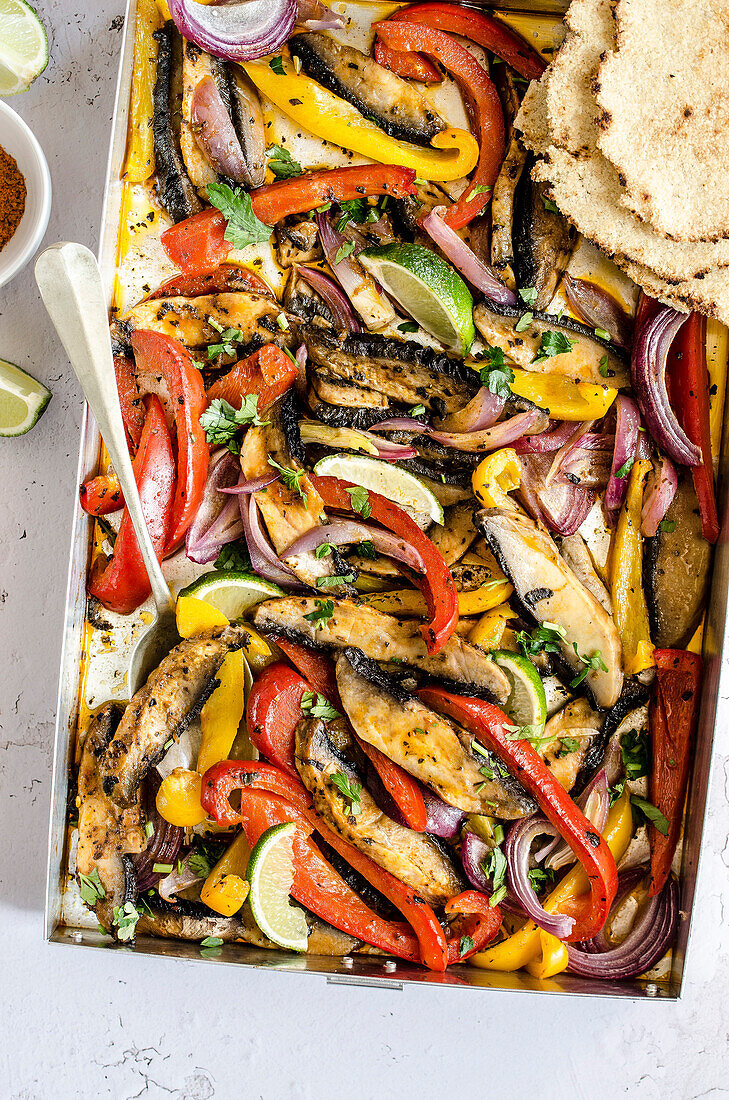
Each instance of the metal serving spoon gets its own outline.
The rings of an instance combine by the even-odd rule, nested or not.
[[[156,617],[139,638],[132,653],[127,681],[130,697],[142,686],[150,673],[180,640],[176,626],[174,600],[156,557],[143,515],[129,452],[118,398],[110,336],[107,305],[100,271],[96,259],[89,249],[77,243],[65,242],[49,247],[38,258],[35,265],[35,276],[43,301],[70,360],[101,433],[123,493],[151,585]]]

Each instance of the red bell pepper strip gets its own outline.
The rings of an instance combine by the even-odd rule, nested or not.
[[[667,369],[672,403],[681,426],[690,440],[700,448],[703,463],[691,469],[701,515],[702,533],[706,541],[715,544],[720,534],[714,483],[711,443],[709,390],[710,384],[706,360],[705,333],[705,317],[693,312],[679,331],[670,348]]]
[[[498,176],[505,154],[505,132],[502,106],[496,88],[488,74],[467,49],[441,30],[415,22],[385,21],[374,24],[374,29],[386,45],[400,51],[421,50],[435,57],[454,77],[470,101],[480,148],[478,164],[461,198],[447,210],[444,220],[454,229],[461,228],[481,214],[490,201],[493,186]],[[464,13],[469,21],[471,13]]]
[[[670,825],[665,836],[652,825],[648,828],[651,858],[649,897],[659,894],[668,878],[679,837],[699,709],[702,674],[702,660],[699,655],[682,650],[655,650],[656,671],[649,711],[652,751],[652,769],[649,780],[649,799],[663,814]]]
[[[126,430],[131,453],[134,454],[139,445],[144,424],[145,414],[143,402],[137,386],[136,375],[133,362],[127,356],[114,356],[114,367],[118,394],[123,423]]]
[[[207,405],[207,401],[202,376],[185,348],[177,341],[161,333],[150,330],[139,329],[132,334],[131,341],[138,369],[148,370],[163,376],[170,394],[174,411],[177,436],[178,462],[178,478],[167,552],[171,552],[179,546],[198,509],[203,494],[209,463],[209,450],[204,431],[200,424],[200,417]]]
[[[170,527],[175,486],[175,464],[170,435],[159,398],[151,396],[146,399],[147,410],[143,432],[133,464],[143,512],[156,554],[161,561],[166,546]],[[137,608],[149,595],[150,585],[129,515],[125,509],[116,539],[112,556],[105,565],[95,564],[87,588],[107,609],[122,614],[128,614]]]
[[[192,275],[177,274],[150,293],[143,300],[155,300],[160,298],[180,296],[188,298],[217,293],[248,291],[274,297],[272,290],[262,278],[250,269],[239,265],[226,263],[207,271]]]
[[[502,922],[500,910],[496,907],[492,907],[487,896],[474,890],[468,890],[449,900],[445,906],[445,914],[460,914],[461,918],[450,926],[448,937],[448,966],[460,962],[484,948],[497,934]]]
[[[285,655],[307,682],[308,687],[321,694],[331,703],[341,711],[342,707],[337,686],[334,664],[329,657],[305,645],[294,643],[275,635],[273,639]]]
[[[299,177],[263,186],[250,193],[254,213],[264,224],[273,226],[287,216],[310,211],[330,201],[348,201],[370,195],[389,195],[397,199],[414,193],[415,169],[381,165],[362,165],[312,172]],[[163,246],[169,258],[184,271],[190,273],[205,271],[217,266],[225,260],[232,246],[224,237],[228,222],[218,209],[206,209],[167,229],[161,236]]]
[[[357,737],[357,742],[374,767],[385,789],[395,803],[408,827],[419,832],[424,832],[427,824],[427,811],[421,790],[416,780],[378,749]]]
[[[256,678],[248,699],[246,710],[246,724],[250,739],[255,748],[276,766],[299,781],[295,765],[295,734],[296,726],[303,716],[301,700],[304,693],[311,690],[311,685],[296,672],[282,662],[277,662],[266,667]]]
[[[368,500],[371,511],[371,519],[385,527],[415,547],[422,557],[425,567],[425,575],[411,573],[411,579],[423,594],[428,608],[429,622],[420,628],[429,654],[438,653],[452,635],[458,620],[458,598],[452,575],[441,554],[406,512],[379,494],[369,490]],[[311,473],[311,479],[326,507],[339,511],[353,512],[351,499],[348,489],[358,488],[351,483],[329,476],[321,477]]]
[[[386,46],[381,39],[376,39],[374,46],[374,58],[378,64],[404,78],[426,83],[441,83],[443,79],[441,72],[426,56],[415,52],[404,53]]]
[[[79,490],[79,497],[82,508],[89,514],[95,516],[101,516],[113,513],[124,507],[124,498],[116,473],[111,469],[108,473],[95,476],[82,484]]]
[[[417,4],[400,9],[390,16],[388,21],[419,23],[464,37],[480,45],[504,61],[521,76],[528,80],[539,79],[547,64],[538,52],[515,31],[502,21],[484,13],[450,3],[434,2]],[[401,63],[410,68],[412,55],[405,55],[403,63],[398,62],[396,51],[384,53],[387,63],[386,67],[391,68],[400,75],[420,80],[429,78],[402,71]],[[379,56],[376,43],[375,58],[380,64],[384,63]]]
[[[568,940],[577,942],[593,938],[603,927],[616,893],[618,878],[614,859],[606,843],[559,783],[528,740],[511,740],[503,727],[509,720],[497,707],[481,700],[453,695],[438,686],[420,689],[418,695],[426,705],[453,718],[475,736],[484,747],[495,753],[506,764],[536,801],[547,818],[558,830],[582,864],[590,884],[591,904],[588,910],[577,919]]]
[[[225,399],[236,409],[240,409],[244,398],[251,394],[258,396],[258,407],[259,413],[267,408],[290,388],[297,376],[298,369],[295,363],[275,344],[268,344],[234,365],[228,373],[216,380],[207,392],[208,404],[215,399]]]

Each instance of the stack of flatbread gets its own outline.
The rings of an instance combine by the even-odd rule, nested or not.
[[[645,292],[682,311],[696,310],[729,324],[729,5],[725,0],[574,0],[565,18],[569,34],[541,79],[531,83],[515,123],[526,146],[537,155],[533,178],[546,182],[551,198],[582,234],[606,252]]]

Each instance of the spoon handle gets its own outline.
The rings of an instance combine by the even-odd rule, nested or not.
[[[101,275],[96,259],[89,249],[77,243],[65,242],[48,247],[36,261],[35,276],[44,303],[72,365],[99,428],[123,493],[149,579],[158,614],[167,613],[173,606],[172,596],[157,559],[145,522],[130,457],[118,397],[111,345],[107,307]]]

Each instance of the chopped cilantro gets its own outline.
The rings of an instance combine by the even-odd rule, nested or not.
[[[637,812],[637,816],[639,821],[645,820],[654,826],[658,832],[665,836],[669,833],[669,822],[660,810],[647,800],[637,795],[631,795],[631,804]]]
[[[524,656],[529,657],[542,653],[561,653],[561,643],[567,635],[565,629],[554,623],[545,621],[531,632],[519,631],[516,635],[516,640]]]
[[[229,543],[222,548],[214,563],[213,569],[220,571],[233,571],[248,572],[252,568],[249,554],[245,542],[241,540]]]
[[[633,729],[626,732],[621,739],[620,746],[622,759],[627,779],[632,780],[648,775],[650,770],[650,744],[646,729],[637,730]]]
[[[492,186],[482,185],[480,184],[473,188],[467,197],[467,202],[469,202],[481,194],[489,194],[492,190]]]
[[[535,867],[528,872],[528,877],[532,888],[536,894],[541,893],[545,888],[549,887],[554,883],[556,875],[555,871],[551,869],[539,867]]]
[[[673,533],[676,528],[676,523],[677,522],[663,519],[659,525],[659,530],[664,533]]]
[[[516,725],[504,724],[502,728],[506,731],[506,740],[527,740],[535,749],[539,749],[542,744],[548,744],[554,741],[554,735],[549,735],[543,736],[540,731],[545,727],[531,724],[527,724],[520,727]]]
[[[378,554],[373,542],[369,540],[366,540],[358,544],[357,548],[357,552],[360,557],[370,560],[376,560],[378,555]]]
[[[528,305],[533,306],[537,300],[538,294],[536,287],[525,287],[519,289],[518,293],[522,300]]]
[[[605,378],[609,377],[611,373],[608,366],[609,362],[608,356],[604,355],[600,360],[599,365],[599,372],[601,376]]]
[[[354,241],[345,240],[339,247],[334,257],[334,262],[335,264],[340,262],[351,255],[354,251],[356,247]]]
[[[610,799],[610,804],[611,806],[622,796],[627,778],[623,777],[613,786],[609,789]]]
[[[370,518],[372,511],[369,501],[369,493],[364,487],[358,486],[346,489],[351,499],[352,509],[366,519]]]
[[[208,935],[201,942],[201,947],[205,948],[209,948],[221,946],[224,942],[222,938],[218,936]]]
[[[542,200],[545,211],[546,210],[553,213],[558,214],[560,213],[559,209],[553,201],[545,196],[542,196]]]
[[[275,55],[269,62],[269,66],[272,70],[272,71],[278,75],[285,75],[285,70],[282,57],[281,55]]]
[[[280,471],[282,481],[285,486],[298,494],[307,503],[307,495],[301,487],[301,479],[307,475],[305,470],[297,470],[291,467],[287,467],[280,465],[269,453],[268,460],[268,464]]]
[[[329,621],[332,617],[334,613],[334,604],[331,599],[322,601],[317,599],[315,602],[317,606],[315,610],[305,615],[304,618],[316,624],[323,624]]]
[[[252,394],[247,394],[243,399],[241,407],[238,411],[226,399],[214,399],[200,417],[200,423],[205,431],[207,442],[214,445],[229,445],[240,428],[249,425],[264,425],[268,423],[259,418],[257,405],[259,396]]]
[[[236,353],[236,349],[235,345],[245,341],[244,333],[240,329],[234,328],[230,328],[224,329],[223,326],[217,323],[211,316],[208,320],[208,324],[220,334],[220,342],[208,345],[206,352],[208,361],[214,359],[223,354],[233,357]]]
[[[507,862],[501,847],[494,847],[487,858],[481,863],[481,868],[486,876],[491,879],[492,891],[490,902],[490,906],[496,906],[506,894],[506,888],[505,881],[507,869]]]
[[[560,738],[560,748],[557,754],[558,757],[563,757],[571,754],[579,750],[581,746],[581,742],[577,739],[567,736]]]
[[[533,314],[530,312],[525,312],[519,319],[515,325],[514,330],[519,333],[525,331],[533,321]]]
[[[98,870],[95,866],[90,875],[86,875],[79,873],[79,891],[82,899],[87,905],[91,906],[95,905],[96,901],[106,897],[106,891],[99,877]]]
[[[417,322],[411,321],[405,321],[397,326],[398,331],[405,333],[413,333],[418,331],[419,326]]]
[[[505,362],[503,350],[497,347],[490,347],[486,353],[487,363],[480,369],[480,379],[483,385],[491,392],[500,397],[508,398],[511,392],[510,387],[515,378],[514,372],[510,366]]]
[[[351,222],[360,224],[364,222],[368,215],[369,207],[366,199],[355,199],[351,200],[345,200],[338,203],[341,213],[335,224],[337,230],[340,234],[347,226]]]
[[[317,577],[316,583],[318,587],[323,588],[334,587],[343,584],[348,584],[353,583],[356,578],[354,573],[346,573],[348,574]]]
[[[314,552],[315,558],[320,560],[325,557],[330,555],[334,548],[329,542],[325,542],[316,547]]]
[[[240,250],[251,244],[261,243],[270,239],[273,228],[259,221],[254,212],[250,195],[240,190],[235,191],[225,184],[213,183],[208,185],[208,198],[211,204],[221,211],[227,221],[224,238]]]
[[[598,649],[591,657],[579,654],[576,643],[572,643],[576,655],[582,663],[584,667],[581,669],[570,683],[570,688],[573,689],[580,685],[591,671],[602,671],[607,672],[608,668],[604,661],[601,653]]]
[[[361,800],[362,785],[354,779],[350,779],[344,772],[338,771],[331,776],[331,782],[340,792],[343,796],[350,804],[350,812],[352,816],[357,816],[362,813]]]
[[[567,337],[562,331],[547,330],[542,333],[540,346],[532,362],[536,362],[563,354],[569,353],[578,340]]]
[[[303,173],[302,165],[293,158],[288,150],[279,145],[273,145],[267,150],[268,160],[268,165],[277,179],[287,179],[297,177]]]
[[[135,936],[136,925],[139,919],[140,914],[133,902],[127,901],[123,907],[119,906],[115,906],[113,910],[113,923],[118,929],[118,939],[125,942],[133,940]]]
[[[471,936],[465,935],[461,937],[459,944],[459,958],[463,958],[466,954],[472,950],[474,946],[474,942]]]
[[[301,700],[301,709],[308,717],[317,718],[328,721],[342,716],[331,704],[324,695],[312,691],[308,691],[303,693]]]

